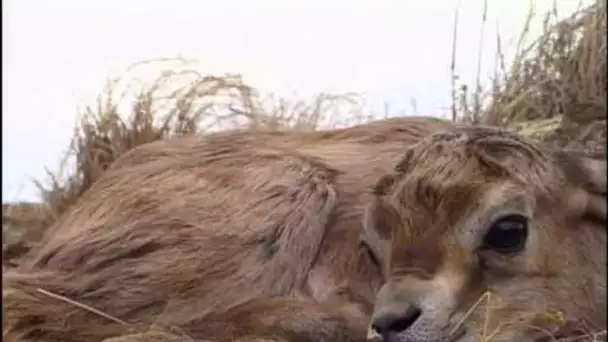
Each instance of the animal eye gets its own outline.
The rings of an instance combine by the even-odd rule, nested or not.
[[[484,247],[505,254],[517,252],[521,251],[524,247],[528,236],[528,219],[521,215],[509,215],[501,218],[493,223],[489,230],[484,238]]]
[[[371,248],[366,242],[362,241],[360,243],[360,247],[364,249],[367,256],[370,260],[375,266],[380,268],[381,266],[379,260],[374,253]]]

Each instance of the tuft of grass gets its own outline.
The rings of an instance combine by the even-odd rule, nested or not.
[[[40,240],[47,226],[46,217],[48,217],[48,211],[43,204],[35,203],[13,203],[11,204],[2,204],[2,250],[3,266],[14,266],[14,261],[34,246],[36,242]]]
[[[529,44],[523,45],[528,37],[530,24],[535,14],[531,11],[522,30],[514,59],[509,68],[505,67],[505,58],[500,48],[501,36],[497,37],[496,69],[492,81],[491,89],[484,90],[476,84],[475,91],[470,96],[467,84],[453,85],[453,101],[456,120],[509,127],[555,146],[581,148],[597,153],[605,150],[606,140],[607,82],[606,56],[606,0],[598,0],[585,8],[580,9],[565,19],[558,22],[556,10],[546,13],[543,22],[543,33]],[[480,110],[480,97],[489,104]],[[535,127],[541,128],[536,132]]]
[[[336,117],[350,117],[354,123],[360,119],[352,115],[360,101],[354,94],[319,94],[311,100],[290,100],[273,96],[264,99],[251,87],[245,84],[240,75],[211,76],[203,74],[189,61],[164,59],[134,64],[123,76],[108,80],[106,87],[99,96],[95,106],[86,107],[80,115],[80,121],[75,129],[69,149],[62,162],[63,172],[54,173],[48,172],[49,180],[47,184],[37,183],[44,201],[48,206],[50,215],[46,223],[50,224],[71,206],[118,157],[137,146],[173,136],[191,135],[231,129],[314,131],[323,122],[331,122]],[[158,76],[134,89],[135,80],[128,77],[140,68],[152,65],[158,67]],[[69,160],[74,163],[66,170]]]
[[[501,300],[492,292],[486,291],[474,302],[460,320],[451,328],[449,336],[457,336],[462,330],[462,326],[476,310],[483,310],[484,324],[482,329],[476,339],[481,342],[492,342],[500,332],[506,328],[510,330],[516,328],[537,330],[544,335],[536,342],[587,342],[606,341],[606,331],[594,331],[594,329],[578,321],[569,320],[563,312],[556,310],[549,310],[542,312],[531,312],[516,316],[511,317],[507,319],[492,323],[491,319],[496,306],[494,304]],[[540,328],[540,326],[549,327],[551,328]]]

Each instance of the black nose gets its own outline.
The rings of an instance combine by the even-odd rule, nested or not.
[[[413,305],[409,305],[405,308],[401,308],[400,310],[388,310],[377,315],[372,321],[372,327],[375,331],[384,336],[390,333],[398,333],[406,330],[412,326],[417,319],[421,316],[422,312],[419,307]]]

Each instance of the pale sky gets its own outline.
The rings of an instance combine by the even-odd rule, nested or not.
[[[78,106],[92,104],[108,76],[135,62],[154,58],[183,56],[200,60],[206,71],[213,74],[240,73],[246,82],[264,93],[288,94],[295,92],[304,98],[318,92],[360,92],[374,105],[386,103],[397,112],[401,109],[411,113],[410,99],[416,99],[417,114],[440,115],[449,108],[451,43],[455,8],[460,7],[457,52],[457,73],[471,85],[475,80],[483,0],[193,0],[3,0],[3,108],[2,201],[38,200],[38,193],[31,179],[45,179],[44,166],[57,171],[61,154],[66,150],[74,127]],[[530,5],[530,0],[487,0],[488,10],[483,49],[482,76],[486,81],[492,69],[498,28],[508,48],[513,46],[523,24]],[[557,0],[560,14],[568,14],[579,5],[579,0]],[[538,33],[540,15],[552,6],[552,0],[536,0],[534,6],[539,14],[536,27]]]

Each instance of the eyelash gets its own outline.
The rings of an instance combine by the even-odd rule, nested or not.
[[[360,247],[366,250],[365,251],[365,252],[370,259],[373,264],[379,268],[381,267],[380,263],[374,252],[372,250],[370,246],[366,243],[362,241],[360,243]]]

